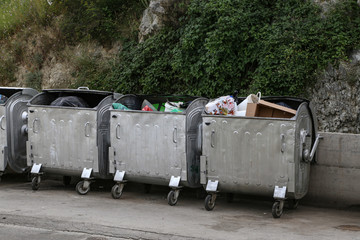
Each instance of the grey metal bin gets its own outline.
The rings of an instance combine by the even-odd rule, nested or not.
[[[108,178],[109,116],[109,110],[111,103],[115,101],[121,95],[109,92],[88,90],[86,87],[81,89],[66,89],[44,90],[33,98],[29,103],[29,139],[27,143],[27,162],[28,166],[32,166],[31,172],[34,176],[32,180],[32,190],[38,190],[43,172],[55,175],[60,175],[64,176],[64,184],[69,184],[72,176],[80,176],[84,180],[79,182],[76,186],[76,191],[83,195],[88,193],[93,178]],[[71,107],[67,104],[61,104],[65,106],[57,106],[51,105],[55,100],[63,99],[70,96],[79,99],[87,104]]]
[[[183,186],[194,188],[201,187],[199,169],[200,152],[198,151],[201,138],[199,138],[199,126],[201,126],[201,115],[208,100],[204,98],[172,96],[145,96],[125,95],[115,101],[128,107],[133,110],[120,110],[112,109],[110,123],[110,138],[111,146],[109,149],[110,173],[114,175],[114,180],[116,183],[112,189],[112,196],[116,199],[121,197],[124,185],[127,180],[140,183],[160,185],[169,185],[171,188],[167,198],[169,205],[175,205],[177,202],[180,188]],[[145,99],[154,104],[163,103],[167,101],[176,101],[191,102],[184,112],[180,113],[153,111],[141,111],[141,104]]]
[[[309,183],[310,163],[313,159],[318,142],[321,137],[317,134],[317,127],[316,118],[309,101],[304,99],[287,97],[266,97],[261,99],[274,103],[282,102],[296,110],[296,115],[291,118],[247,117],[203,115],[203,139],[200,172],[201,170],[201,182],[206,188],[208,195],[205,200],[205,209],[210,210],[214,209],[217,193],[220,192],[272,196],[276,199],[272,209],[273,216],[277,218],[282,215],[285,198],[289,200],[289,206],[295,208],[299,200],[307,194]]]
[[[27,129],[27,103],[33,96],[37,94],[36,90],[29,88],[19,88],[1,87],[0,90],[1,97],[0,102],[0,150],[1,148],[0,157],[0,178],[6,170],[18,173],[22,173],[27,170],[26,153]]]

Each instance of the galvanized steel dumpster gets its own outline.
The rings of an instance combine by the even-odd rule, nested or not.
[[[283,211],[284,200],[288,199],[291,207],[296,207],[299,200],[307,193],[309,184],[310,164],[313,158],[320,137],[317,133],[316,115],[310,106],[310,102],[304,99],[287,97],[266,97],[261,99],[274,103],[282,102],[296,110],[296,115],[290,119],[281,118],[247,117],[203,115],[203,135],[201,165],[201,182],[209,193],[205,200],[205,209],[210,210],[214,209],[216,197],[218,192],[249,194],[267,196],[273,196],[276,200],[273,206],[272,213],[275,218],[280,217]]]
[[[81,176],[84,180],[77,184],[76,189],[79,194],[86,194],[90,189],[90,184],[93,178],[105,178],[109,177],[108,170],[109,118],[109,108],[114,101],[122,95],[109,92],[99,91],[94,91],[86,89],[57,89],[53,90],[44,90],[33,98],[29,103],[29,139],[27,143],[28,161],[28,166],[32,166],[31,172],[34,176],[32,180],[32,188],[36,191],[39,187],[42,173],[46,173],[60,175],[64,175],[64,183],[68,184],[71,176]],[[69,96],[79,98],[85,101],[89,105],[86,107],[52,106],[50,105],[54,100]]]
[[[17,88],[1,87],[0,90],[1,97],[0,102],[0,150],[1,148],[0,157],[0,177],[7,170],[19,173],[24,173],[27,169],[26,152],[27,130],[27,103],[33,96],[37,94],[36,90],[29,88]]]
[[[200,187],[199,163],[200,157],[199,146],[201,139],[199,135],[199,128],[202,122],[201,115],[208,100],[204,98],[172,96],[146,96],[124,95],[115,102],[121,103],[133,110],[111,110],[110,129],[110,136],[111,146],[109,149],[110,173],[114,174],[114,180],[116,183],[112,190],[112,194],[113,198],[120,198],[122,194],[124,185],[127,180],[140,183],[162,185],[169,185],[172,189],[169,193],[167,198],[169,205],[174,205],[177,203],[180,187],[185,186],[193,188]],[[170,101],[191,101],[190,105],[181,113],[154,111],[141,111],[141,102],[146,99],[152,104]]]

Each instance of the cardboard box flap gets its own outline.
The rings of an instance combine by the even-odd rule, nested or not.
[[[264,117],[285,118],[291,118],[295,116],[297,111],[283,106],[266,101],[262,100],[261,100],[257,103],[248,103],[246,112],[246,116],[253,117]]]

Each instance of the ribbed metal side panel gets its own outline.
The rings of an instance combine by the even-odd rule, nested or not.
[[[81,172],[83,168],[93,168],[94,174],[99,172],[97,140],[97,111],[93,109],[79,109],[47,107],[29,107],[29,145],[30,152],[27,165],[31,166],[33,162],[38,163],[42,163],[45,168],[61,169],[61,171],[68,169],[73,174],[75,170]]]
[[[203,116],[203,154],[207,158],[206,171],[208,179],[213,180],[219,180],[219,191],[245,193],[261,195],[268,195],[273,193],[275,185],[279,185],[286,184],[289,178],[288,173],[288,163],[293,162],[295,146],[295,121],[287,121],[267,119],[226,117],[219,117]]]
[[[127,179],[138,182],[168,185],[171,176],[181,176],[182,181],[187,181],[186,166],[186,154],[185,123],[186,114],[161,113],[126,111],[112,110],[110,119],[110,138],[111,144],[114,154],[115,163],[110,159],[111,166],[109,171],[113,174],[115,170],[125,171]]]

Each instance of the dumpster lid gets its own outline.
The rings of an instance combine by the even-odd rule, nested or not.
[[[119,94],[111,92],[104,91],[76,89],[45,89],[30,100],[29,105],[36,105],[51,106],[51,103],[58,98],[71,96],[78,97],[82,99],[89,105],[85,108],[95,108],[106,98],[112,97],[114,100]]]
[[[114,94],[113,92],[104,91],[94,90],[75,89],[45,89],[41,91],[43,92],[54,93],[78,93],[91,94],[104,95],[106,96]]]
[[[35,90],[31,88],[27,88],[13,87],[0,87],[0,94],[7,96],[5,97],[10,97],[14,94],[18,92],[22,92],[26,93],[27,92],[31,92],[33,96],[35,92],[36,94],[36,90]]]

